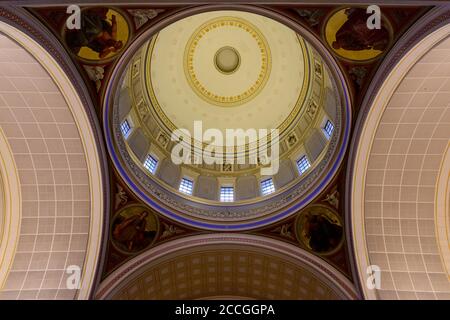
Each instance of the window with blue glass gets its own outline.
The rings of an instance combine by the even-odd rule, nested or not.
[[[220,201],[223,202],[233,202],[234,200],[234,187],[230,186],[222,186],[220,192]]]
[[[128,137],[131,132],[131,128],[132,130],[130,123],[129,124],[128,120],[124,120],[120,125],[121,131],[125,139],[128,138]]]
[[[157,168],[158,160],[153,157],[154,156],[148,155],[144,163],[144,166],[150,173],[155,174]]]
[[[334,127],[331,121],[329,120],[328,119],[323,129],[326,137],[329,139],[331,138],[334,128]]]
[[[269,179],[262,180],[261,183],[261,194],[264,196],[272,193],[275,192],[275,187],[272,178],[267,178]]]
[[[187,178],[182,178],[179,188],[179,191],[189,195],[192,195],[193,191],[193,181]]]
[[[301,174],[302,174],[307,171],[310,167],[311,166],[309,161],[306,155],[304,155],[298,160],[297,161],[297,166],[300,173]]]

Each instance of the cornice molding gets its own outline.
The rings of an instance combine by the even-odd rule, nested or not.
[[[133,0],[126,3],[128,5],[162,6],[198,5],[221,3],[224,2],[220,0],[202,1],[184,0],[169,0],[159,1]],[[446,6],[448,2],[447,0],[428,0],[425,4],[423,0],[381,0],[376,3],[382,5],[396,5],[409,6],[413,5],[426,6],[433,5]],[[5,3],[8,4],[30,6],[56,5],[61,6],[73,4],[73,1],[69,0],[61,0],[56,3],[54,1],[42,0],[6,0]],[[257,1],[247,0],[232,0],[231,3],[236,4],[267,5],[275,5],[279,6],[296,5],[300,4],[298,0],[284,0],[280,1],[272,0],[262,0]],[[373,4],[373,0],[350,0],[339,2],[330,2],[330,0],[309,0],[305,1],[302,1],[301,5],[348,5],[365,4],[369,5]],[[83,5],[114,5],[123,4],[123,0],[112,0],[101,2],[98,0],[80,0],[76,3]]]

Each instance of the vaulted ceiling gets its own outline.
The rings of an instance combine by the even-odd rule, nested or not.
[[[382,5],[381,29],[367,30],[365,7],[328,4],[318,6],[287,2],[282,5],[198,5],[194,3],[149,4],[81,5],[81,28],[71,29],[65,5],[40,1],[38,5],[14,5],[0,7],[0,259],[0,299],[209,299],[214,298],[313,299],[449,299],[450,229],[449,191],[450,86],[449,5]],[[280,129],[279,171],[263,174],[264,158],[251,165],[230,162],[218,165],[174,163],[170,155],[177,143],[170,135],[179,127],[194,131],[194,121],[202,120],[204,129]],[[375,266],[381,270],[381,286],[373,290],[367,284],[367,268]],[[221,187],[231,188],[231,202],[222,201]],[[196,144],[193,153],[203,152],[206,146]],[[243,144],[247,153],[252,153],[252,143]],[[222,154],[236,154],[234,147]],[[69,274],[80,275],[78,281]]]

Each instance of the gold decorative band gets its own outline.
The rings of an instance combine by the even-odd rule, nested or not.
[[[236,106],[244,103],[255,97],[262,89],[268,80],[271,68],[271,56],[269,46],[265,38],[259,30],[252,24],[244,19],[236,17],[219,17],[206,22],[197,29],[190,38],[186,46],[184,54],[184,68],[186,77],[190,86],[197,95],[207,102],[212,104],[225,107]],[[261,63],[261,68],[256,80],[249,88],[239,94],[231,96],[222,96],[210,91],[198,78],[195,71],[194,60],[194,56],[199,43],[206,34],[215,29],[224,27],[239,28],[250,34],[257,44],[259,48]]]
[[[169,134],[178,128],[164,112],[156,96],[151,75],[151,59],[156,43],[159,34],[156,34],[149,42],[143,54],[144,65],[143,80],[145,85],[145,89],[148,99],[148,108],[153,109],[156,116],[165,126],[169,130]],[[310,53],[304,40],[297,34],[297,39],[302,49],[302,56],[305,61],[304,70],[304,77],[300,92],[294,107],[292,111],[289,115],[278,128],[282,134],[288,127],[291,123],[305,112],[306,108],[302,108],[306,103],[306,96],[310,90],[311,74],[311,62]],[[321,82],[321,86],[323,89],[324,84],[322,78]]]

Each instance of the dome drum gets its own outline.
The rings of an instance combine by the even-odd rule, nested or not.
[[[254,228],[282,218],[300,209],[309,203],[336,171],[346,145],[350,113],[345,88],[335,78],[336,73],[313,46],[293,30],[271,19],[246,12],[232,11],[216,11],[192,16],[176,22],[154,35],[133,55],[112,105],[109,114],[108,129],[113,135],[112,147],[116,164],[120,166],[120,172],[140,198],[167,216],[200,228],[219,230],[237,230]],[[223,138],[227,129],[241,130],[246,133],[253,129],[277,129],[278,136],[246,136],[242,143],[230,148],[212,140],[199,141],[195,126],[200,121],[202,126],[201,139],[212,129],[222,132]],[[260,49],[255,51],[233,40],[233,32],[247,32]],[[224,156],[224,162],[194,162],[212,146]],[[190,163],[175,164],[172,155],[181,144],[189,146]],[[235,70],[229,74],[217,70],[217,53],[222,51]],[[262,71],[264,80],[255,80],[259,87],[250,87],[251,95],[239,94],[252,77],[258,78]],[[262,169],[273,166],[271,159],[277,155],[276,171],[269,176]],[[261,183],[269,179],[273,192],[262,194]],[[125,122],[131,127],[129,136],[124,136],[120,126]],[[180,191],[180,182],[188,180],[192,189]],[[154,172],[145,167],[147,159],[156,163]],[[304,172],[298,165],[303,156],[308,163]],[[221,194],[230,189],[230,198],[224,202]],[[256,161],[239,162],[239,154]],[[333,129],[329,134],[323,130],[328,121]],[[257,59],[248,59],[252,55],[262,55]],[[248,78],[239,82],[235,77]],[[180,130],[184,135],[173,136]],[[233,98],[218,99],[222,95]],[[208,84],[208,91],[203,83]]]

